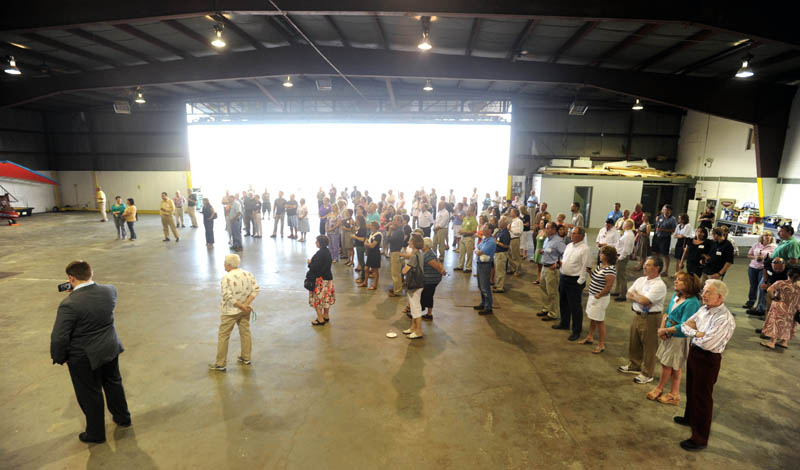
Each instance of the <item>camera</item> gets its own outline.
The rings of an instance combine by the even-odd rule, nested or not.
[[[70,282],[65,282],[58,285],[58,292],[61,292],[68,291],[72,290],[72,286]]]

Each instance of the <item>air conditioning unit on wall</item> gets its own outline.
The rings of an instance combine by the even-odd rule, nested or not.
[[[129,101],[115,101],[113,105],[114,112],[118,114],[131,114],[131,109]]]

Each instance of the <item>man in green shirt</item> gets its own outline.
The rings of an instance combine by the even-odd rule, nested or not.
[[[787,224],[780,227],[778,231],[778,236],[780,241],[770,257],[771,259],[782,258],[790,264],[796,264],[800,255],[800,244],[796,238],[794,238],[794,230],[792,226]]]
[[[472,272],[474,241],[474,237],[477,230],[477,221],[475,215],[476,209],[471,204],[467,210],[467,214],[463,219],[460,232],[461,239],[459,245],[459,257],[457,265],[454,270],[463,270],[468,273]]]

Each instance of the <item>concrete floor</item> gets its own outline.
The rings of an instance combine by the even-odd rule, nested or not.
[[[689,433],[671,420],[684,409],[650,402],[643,397],[652,385],[637,385],[614,369],[626,361],[630,306],[613,302],[608,315],[608,346],[604,355],[594,355],[533,315],[542,298],[530,275],[510,279],[507,294],[497,296],[496,316],[480,317],[471,309],[478,298],[475,279],[459,272],[446,278],[437,291],[435,321],[424,323],[425,340],[411,342],[402,336],[388,340],[383,334],[407,327],[402,300],[387,298],[388,261],[382,269],[381,290],[373,292],[355,289],[350,268],[335,266],[337,297],[330,326],[311,328],[312,312],[302,285],[305,263],[315,249],[287,239],[246,239],[242,267],[255,273],[262,290],[254,305],[260,315],[254,326],[253,366],[237,366],[238,334],[233,334],[227,374],[207,371],[216,349],[220,279],[227,247],[219,223],[215,249],[205,248],[202,229],[184,229],[180,243],[163,243],[157,216],[141,216],[138,242],[115,241],[113,223],[100,224],[95,213],[67,213],[25,217],[20,227],[0,227],[0,290],[5,297],[0,315],[2,363],[0,384],[0,468],[26,469],[99,468],[109,469],[258,468],[326,469],[409,468],[461,469],[466,468],[796,468],[800,417],[798,343],[776,353],[763,350],[752,332],[760,322],[741,313],[746,293],[745,261],[739,259],[728,277],[732,293],[728,303],[737,314],[738,330],[725,354],[715,394],[715,416],[709,449],[690,455],[677,446]],[[66,263],[81,257],[93,265],[97,282],[115,284],[120,292],[115,324],[126,349],[120,362],[134,426],[118,430],[107,415],[107,444],[87,446],[76,439],[84,423],[65,367],[51,365],[48,346]]]

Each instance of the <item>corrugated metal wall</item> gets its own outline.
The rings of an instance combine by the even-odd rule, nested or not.
[[[0,160],[9,160],[33,169],[42,170],[50,169],[42,114],[36,111],[32,111],[13,109],[1,109],[0,114]]]

